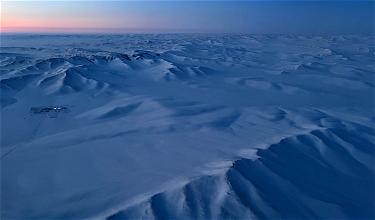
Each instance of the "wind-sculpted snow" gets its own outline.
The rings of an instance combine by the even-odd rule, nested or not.
[[[204,175],[191,180],[179,187],[155,194],[143,201],[125,208],[108,217],[107,219],[235,219],[319,219],[323,218],[330,219],[369,219],[373,218],[375,176],[373,163],[375,158],[373,146],[374,132],[372,128],[356,125],[349,125],[350,128],[344,127],[321,129],[314,130],[306,134],[302,134],[285,138],[277,143],[269,145],[266,149],[260,149],[256,151],[257,159],[240,158],[233,161],[230,166],[224,167],[224,171],[213,175]],[[360,137],[364,134],[369,135],[370,139]]]
[[[1,219],[305,219],[373,219],[375,174],[374,89],[375,54],[372,36],[219,35],[188,34],[164,35],[5,35],[1,35],[0,69],[1,117]],[[65,110],[37,114],[34,109],[52,109],[56,106]]]

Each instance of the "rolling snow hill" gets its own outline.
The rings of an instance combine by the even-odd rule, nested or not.
[[[374,36],[220,35],[186,34],[152,35],[135,34],[121,35],[5,35],[1,35],[0,69],[1,115],[1,219],[240,219],[374,219],[375,149],[374,113],[375,51]]]

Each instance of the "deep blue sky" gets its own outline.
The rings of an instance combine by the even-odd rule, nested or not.
[[[178,32],[253,33],[374,33],[374,1],[305,1],[301,0],[289,1],[222,1],[152,1],[145,2],[135,1],[50,1],[35,2],[37,1],[20,2],[8,1],[2,2],[2,31],[28,32],[32,31],[51,32]]]

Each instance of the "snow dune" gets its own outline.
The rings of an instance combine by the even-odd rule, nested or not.
[[[314,218],[343,219],[343,218],[360,219],[372,218],[373,212],[374,197],[369,196],[374,194],[374,172],[373,162],[374,150],[372,149],[374,142],[360,136],[364,133],[373,136],[372,128],[359,126],[349,129],[345,127],[312,130],[310,133],[287,137],[277,143],[269,145],[266,149],[259,149],[256,153],[257,159],[240,158],[236,160],[221,173],[213,175],[204,175],[190,181],[180,187],[155,194],[143,201],[127,207],[108,217],[108,219],[139,219],[143,218],[158,219],[200,218],[207,219],[304,219]]]
[[[374,90],[375,55],[372,36],[225,35],[3,35],[0,56],[1,126],[1,219],[8,219],[284,219],[373,219],[375,173]],[[35,114],[29,109],[62,105],[68,111]]]

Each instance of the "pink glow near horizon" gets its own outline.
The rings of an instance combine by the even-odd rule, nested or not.
[[[313,1],[309,0],[293,1],[232,1],[228,0],[212,1],[171,1],[155,0],[151,1],[103,0],[84,0],[76,1],[70,0],[56,1],[52,0],[30,1],[1,0],[1,32],[144,32],[170,32],[247,33],[360,33],[374,34],[374,1]]]
[[[137,22],[124,15],[115,18],[109,13],[105,9],[101,11],[99,7],[95,3],[87,4],[89,3],[67,2],[12,2],[7,1],[2,2],[1,15],[1,32],[59,32],[63,31],[70,32],[90,32],[111,30],[113,31],[121,25],[121,29],[136,29],[138,24]]]

